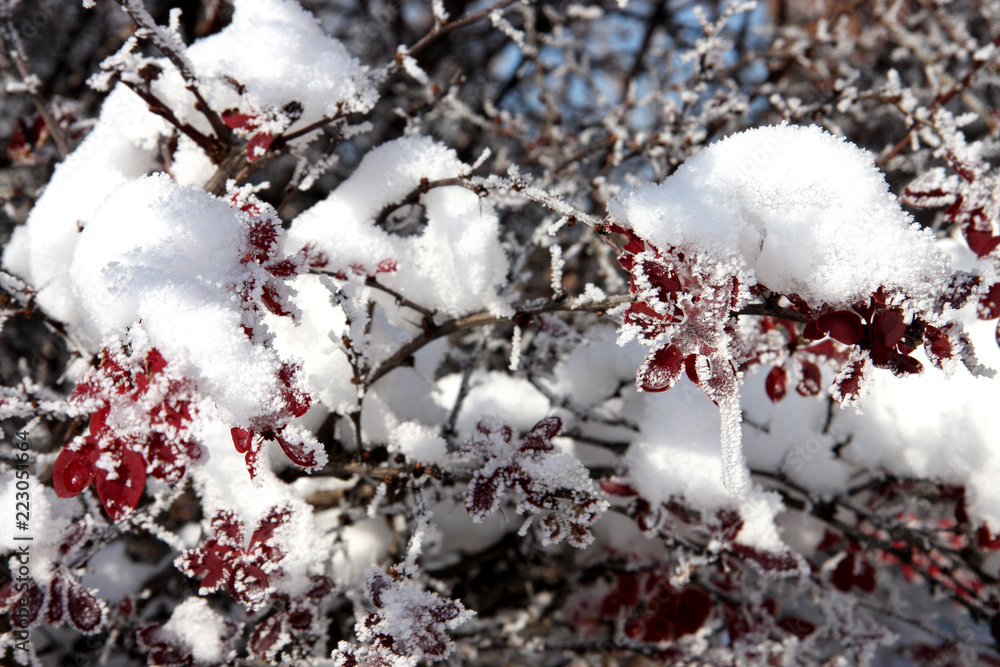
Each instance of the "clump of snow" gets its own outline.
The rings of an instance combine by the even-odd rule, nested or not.
[[[492,309],[504,308],[496,289],[506,279],[507,259],[498,242],[498,219],[492,207],[473,192],[459,186],[435,187],[421,194],[423,184],[442,179],[457,178],[468,170],[451,149],[426,136],[409,136],[383,144],[369,152],[349,178],[321,202],[299,215],[290,226],[288,240],[290,252],[310,245],[325,256],[321,269],[344,276],[377,276],[379,281],[425,308],[456,315],[485,306]],[[426,211],[427,226],[416,236],[396,236],[375,224],[384,210],[417,193]]]
[[[779,294],[798,294],[812,306],[845,305],[866,300],[880,287],[905,293],[911,300],[926,296],[952,276],[948,255],[936,247],[932,233],[921,229],[899,205],[870,153],[815,126],[802,127],[782,125],[748,130],[723,139],[690,158],[666,181],[623,192],[609,202],[608,209],[614,221],[660,249],[673,247],[688,253],[704,253],[719,258],[737,257],[756,282]]]
[[[389,451],[403,453],[410,461],[428,464],[438,463],[445,456],[447,444],[444,439],[426,427],[415,422],[406,421],[400,424],[390,431]]]
[[[206,599],[198,597],[190,597],[175,608],[169,621],[159,629],[159,639],[164,640],[171,640],[189,649],[191,657],[198,663],[224,663],[231,657],[232,641],[235,637],[235,629],[230,621],[210,607]]]
[[[808,317],[867,303],[876,295],[890,306],[904,306],[907,314],[922,313],[942,325],[952,314],[940,315],[940,294],[953,275],[951,257],[936,244],[932,232],[920,228],[900,207],[869,153],[816,127],[796,127],[785,124],[735,134],[696,154],[661,184],[651,184],[619,194],[607,204],[614,229],[630,236],[620,260],[631,273],[630,290],[640,300],[626,312],[622,341],[635,337],[653,349],[638,369],[637,384],[645,391],[663,391],[675,385],[685,369],[720,409],[723,464],[721,474],[729,491],[740,493],[745,485],[739,396],[745,348],[731,321],[731,312],[738,312],[760,288],[788,298]],[[837,388],[847,384],[848,376],[841,374]],[[852,395],[855,401],[864,387],[857,387]],[[838,391],[841,399],[851,403],[851,397]]]
[[[974,522],[986,521],[994,532],[1000,524],[1000,489],[996,482],[1000,472],[1000,451],[997,447],[997,435],[1000,431],[1000,382],[959,372],[949,377],[936,373],[925,373],[915,377],[897,378],[884,371],[877,371],[875,379],[875,387],[866,403],[864,415],[843,414],[844,428],[853,435],[844,455],[874,469],[884,469],[898,476],[937,479],[944,483],[965,486],[968,494],[968,511]],[[1000,366],[1000,354],[994,341],[995,322],[977,321],[970,317],[967,321],[970,336],[984,354],[983,361],[994,367]]]
[[[723,483],[723,463],[719,456],[717,435],[720,419],[718,412],[709,400],[691,384],[683,381],[674,391],[662,396],[647,396],[645,403],[645,414],[639,423],[640,431],[626,454],[630,480],[639,495],[655,506],[680,497],[695,510],[712,511],[721,508],[737,509],[745,523],[738,536],[739,543],[767,551],[777,552],[785,549],[774,522],[782,507],[778,497],[752,486],[741,498],[734,497]]]
[[[98,209],[80,238],[68,271],[85,333],[97,341],[140,322],[151,343],[186,376],[194,378],[201,392],[212,397],[229,424],[245,425],[283,410],[280,400],[284,387],[279,378],[284,361],[271,349],[252,340],[243,329],[248,324],[246,307],[237,297],[236,290],[250,281],[260,290],[266,277],[257,263],[241,261],[247,241],[249,215],[194,187],[181,187],[162,173],[133,181],[121,187]]]
[[[364,68],[339,41],[324,35],[316,19],[293,0],[236,0],[231,23],[215,35],[200,39],[183,52],[209,105],[218,112],[235,107],[243,113],[267,120],[268,127],[295,130],[328,115],[367,111],[379,96]],[[72,292],[65,271],[73,255],[80,228],[85,227],[102,201],[120,185],[158,167],[162,142],[176,130],[162,118],[150,112],[146,103],[120,83],[105,100],[100,116],[89,136],[57,169],[24,226],[18,228],[3,254],[3,267],[24,279],[38,291],[37,303],[52,316],[72,326],[77,322]],[[173,111],[179,120],[210,136],[211,129],[206,118],[194,108],[195,99],[174,67],[165,58],[143,59],[127,51],[110,59],[126,69],[122,76],[142,80],[127,68],[150,62],[160,69],[160,76],[150,83],[151,92]],[[182,136],[169,166],[172,176],[183,184],[204,183],[217,168],[189,138]],[[282,110],[291,102],[297,102],[302,112],[295,118]],[[107,74],[94,80],[98,87],[111,83]]]
[[[39,479],[22,471],[8,470],[0,474],[0,502],[7,503],[3,506],[11,508],[0,522],[0,552],[12,553],[10,572],[17,572],[17,555],[26,545],[30,545],[31,576],[38,581],[47,583],[53,575],[55,564],[62,562],[60,548],[71,525],[74,514],[79,512],[80,504],[77,499],[60,499],[51,488],[43,485]],[[24,500],[24,493],[30,497],[30,527],[44,527],[44,531],[38,530],[27,531],[17,530],[15,524],[17,500]],[[28,536],[32,538],[30,542],[17,539]]]

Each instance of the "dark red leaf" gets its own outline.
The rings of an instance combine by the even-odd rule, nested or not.
[[[280,613],[267,618],[256,626],[249,638],[248,647],[252,656],[269,660],[275,657],[278,651],[290,638],[284,631],[285,613]]]
[[[280,316],[289,316],[292,312],[284,307],[280,296],[274,286],[269,283],[265,283],[262,288],[261,293],[261,301],[268,310],[274,314]]]
[[[835,380],[834,391],[833,393],[836,400],[842,404],[853,404],[860,396],[861,390],[865,379],[864,374],[865,364],[863,360],[855,360],[842,370]]]
[[[272,507],[267,514],[259,521],[255,530],[251,537],[249,548],[252,551],[256,546],[264,544],[271,540],[277,530],[288,522],[292,513],[291,507],[288,504]],[[281,560],[279,556],[276,560]]]
[[[98,631],[103,624],[103,611],[101,606],[93,595],[73,578],[67,580],[66,601],[69,620],[74,627],[83,634],[92,634]]]
[[[275,434],[275,438],[286,455],[294,464],[307,468],[314,468],[317,464],[316,452],[308,448],[306,443],[301,438],[296,436],[286,437],[288,431],[283,429]]]
[[[890,349],[894,347],[902,337],[906,327],[902,313],[896,310],[886,310],[875,313],[873,324],[873,330],[875,341]]]
[[[802,396],[814,396],[820,394],[822,378],[820,369],[816,364],[810,361],[804,360],[801,363],[801,368],[802,376],[795,390]]]
[[[65,609],[64,604],[65,600],[63,588],[63,581],[61,576],[57,573],[51,580],[46,601],[44,617],[46,623],[53,625],[59,625],[64,621],[63,617]]]
[[[274,137],[271,133],[263,132],[255,132],[249,139],[246,150],[247,162],[253,162],[263,156],[273,143]]]
[[[674,386],[680,378],[684,365],[684,355],[678,347],[671,345],[656,350],[648,355],[640,367],[637,378],[637,384],[644,392],[658,392],[667,390]]]
[[[1000,317],[1000,282],[991,285],[987,291],[980,297],[977,308],[977,314],[980,319],[988,320]]]
[[[125,449],[122,454],[122,460],[116,468],[114,479],[109,479],[109,473],[102,469],[98,470],[96,477],[95,488],[106,510],[115,522],[128,516],[136,508],[144,490],[146,478],[146,466],[142,456],[129,449]]]
[[[223,122],[231,129],[251,128],[256,127],[257,123],[255,122],[256,116],[241,113],[234,109],[226,109],[221,114]]]
[[[504,488],[503,481],[498,473],[491,476],[484,476],[477,473],[469,484],[465,496],[465,507],[474,520],[481,521],[495,511],[499,503],[499,498]]]
[[[781,401],[787,393],[787,373],[783,367],[779,366],[774,366],[768,374],[765,380],[765,388],[768,396],[772,402],[777,403]]]
[[[234,569],[229,583],[229,587],[235,599],[252,609],[259,608],[267,598],[270,583],[267,574],[260,568],[254,565],[247,565]]]
[[[777,621],[776,625],[801,639],[803,639],[816,631],[816,625],[804,619],[797,617],[788,616],[782,618]]]
[[[976,532],[976,536],[977,544],[981,550],[992,551],[1000,550],[1000,536],[994,536],[985,522]]]
[[[557,416],[549,416],[538,422],[524,437],[520,449],[525,450],[548,451],[552,449],[551,438],[558,434],[562,427],[562,420]]]
[[[980,231],[968,225],[964,231],[964,235],[970,249],[980,258],[988,255],[1000,245],[1000,237],[994,236],[989,231]]]
[[[816,340],[826,337],[825,333],[814,320],[810,320],[805,327],[802,334],[803,338],[807,340]]]
[[[836,340],[846,345],[853,345],[861,341],[864,337],[863,323],[859,315],[853,312],[844,310],[823,314],[817,321],[818,327]]]
[[[97,449],[88,443],[80,449],[75,451],[68,445],[60,452],[53,467],[53,487],[58,497],[65,498],[76,496],[92,482],[96,473],[95,463],[98,455]]]
[[[234,427],[231,430],[231,436],[238,453],[246,453],[249,448],[255,431],[251,430]]]

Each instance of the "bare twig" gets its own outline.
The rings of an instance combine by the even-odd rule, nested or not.
[[[13,65],[27,95],[43,120],[56,145],[61,157],[65,158],[69,153],[69,145],[63,130],[48,109],[32,82],[37,80],[32,74],[28,65],[28,60],[10,16],[8,7],[5,3],[0,6],[4,9],[0,13],[0,43],[9,60]]]
[[[450,32],[462,28],[487,17],[494,12],[513,4],[519,0],[501,0],[490,6],[463,18],[444,24],[436,22],[430,31],[414,44],[402,51],[401,55],[413,55],[421,51],[431,44]]]
[[[184,81],[186,89],[190,91],[195,98],[195,109],[204,116],[212,128],[216,138],[223,149],[232,145],[232,132],[219,115],[208,103],[197,84],[197,80],[188,61],[165,32],[161,26],[157,25],[142,3],[137,0],[117,0],[123,9],[143,32],[143,36],[147,37],[157,48],[177,69]],[[220,157],[218,153],[209,154],[217,163]]]
[[[433,325],[407,343],[371,371],[365,379],[364,384],[368,388],[390,371],[401,365],[416,352],[432,341],[458,332],[476,327],[512,321],[516,318],[524,318],[543,313],[554,312],[604,312],[631,301],[631,296],[627,295],[612,296],[601,302],[592,302],[576,306],[569,304],[564,301],[533,301],[516,305],[512,316],[502,316],[486,311],[479,312],[452,319],[440,324]]]

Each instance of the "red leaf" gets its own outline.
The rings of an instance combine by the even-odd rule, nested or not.
[[[149,351],[149,352],[146,358],[146,365],[149,373],[153,375],[157,374],[163,370],[167,366],[167,362],[159,351],[155,347]]]
[[[252,430],[233,427],[231,430],[231,435],[236,451],[240,453],[246,453],[250,446],[255,432]]]
[[[64,604],[64,598],[62,582],[62,577],[57,574],[52,579],[50,583],[46,604],[44,616],[45,622],[51,625],[58,625],[63,622]]]
[[[864,338],[863,324],[859,315],[850,311],[837,311],[820,316],[817,322],[818,327],[836,340],[846,345],[854,345]]]
[[[65,498],[76,496],[92,482],[96,473],[95,464],[98,454],[95,448],[88,443],[75,452],[69,445],[63,448],[56,460],[53,469],[53,486],[58,497]]]
[[[96,436],[106,427],[106,420],[110,410],[110,406],[106,406],[91,414],[89,421],[89,431],[91,435]]]
[[[985,522],[976,532],[976,537],[978,548],[988,551],[993,551],[1000,550],[1000,536],[994,536]]]
[[[95,487],[106,510],[115,522],[128,516],[137,506],[145,486],[146,476],[146,466],[142,456],[129,449],[125,449],[122,454],[122,459],[115,471],[115,479],[108,479],[109,473],[102,469],[97,471]]]
[[[280,648],[289,641],[290,637],[284,632],[285,613],[280,613],[274,615],[258,624],[250,635],[248,646],[251,655],[262,659],[272,659]]]
[[[227,109],[222,112],[221,116],[224,123],[231,129],[252,128],[257,126],[255,115],[242,114],[234,109]]]
[[[210,523],[211,530],[219,544],[230,549],[242,549],[245,538],[244,531],[244,524],[242,520],[234,511],[228,510],[219,510],[213,517]]]
[[[259,545],[263,546],[272,538],[276,530],[287,523],[292,513],[291,507],[287,504],[273,507],[269,510],[268,514],[259,521],[255,530],[252,535],[249,547],[251,551]],[[280,560],[283,556],[276,554],[272,554],[272,560]]]
[[[977,308],[977,314],[980,319],[987,320],[1000,317],[1000,281],[990,286],[987,292],[980,297]]]
[[[765,388],[768,396],[772,402],[777,403],[781,401],[785,396],[787,392],[787,374],[784,368],[779,366],[774,366],[768,374],[765,380]]]
[[[266,573],[260,568],[254,565],[246,565],[233,571],[229,586],[235,599],[242,603],[252,610],[258,609],[262,606],[268,595],[270,582]]]
[[[505,488],[500,475],[496,474],[488,477],[477,473],[469,484],[465,496],[465,506],[467,511],[476,523],[480,522],[490,515],[494,513],[499,504],[500,496]]]
[[[895,310],[885,310],[875,314],[873,324],[873,328],[875,340],[890,349],[894,347],[902,337],[906,327],[904,322],[902,313]]]
[[[275,433],[275,438],[286,455],[292,462],[305,468],[311,468],[317,466],[316,452],[312,450],[302,438],[293,436],[293,439],[286,439],[284,430],[279,432]]]
[[[103,623],[103,611],[101,606],[93,595],[74,579],[68,579],[66,597],[68,616],[71,623],[77,630],[84,634],[92,634],[98,631]]]
[[[538,422],[524,437],[522,441],[521,450],[527,450],[548,451],[554,448],[550,441],[562,428],[562,420],[557,416],[549,416]]]
[[[246,150],[247,161],[252,162],[263,156],[273,143],[274,137],[271,133],[263,132],[257,132],[252,135],[248,142]]]
[[[291,315],[291,311],[286,309],[283,305],[281,297],[275,287],[269,283],[265,283],[262,288],[261,293],[261,301],[268,310],[274,314],[280,316],[287,316]]]
[[[820,369],[815,363],[804,360],[801,363],[802,377],[795,390],[802,396],[814,396],[819,394],[821,390],[821,384],[822,378]]]
[[[964,233],[967,243],[970,248],[977,256],[981,258],[989,254],[1000,245],[1000,237],[994,236],[989,232],[978,230],[970,226],[965,228]]]
[[[637,384],[644,392],[658,392],[667,390],[674,386],[680,378],[684,367],[684,355],[678,347],[672,345],[658,349],[648,355],[640,367],[637,377]]]
[[[841,371],[835,380],[834,389],[834,397],[840,404],[853,404],[860,396],[862,387],[865,379],[864,374],[865,364],[863,360],[857,360],[852,362]]]

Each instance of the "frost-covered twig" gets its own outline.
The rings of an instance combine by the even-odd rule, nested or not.
[[[11,9],[5,1],[0,6],[0,45],[4,53],[0,55],[0,61],[6,70],[8,61],[13,64],[17,77],[20,81],[20,87],[29,98],[43,120],[59,151],[61,157],[65,158],[69,153],[69,147],[64,130],[59,123],[53,116],[39,94],[37,89],[40,82],[37,77],[30,71],[26,54],[10,15]]]
[[[459,19],[443,24],[436,19],[429,32],[411,46],[403,49],[397,57],[397,63],[402,62],[402,56],[413,56],[450,32],[466,26],[488,17],[493,13],[513,4],[519,0],[500,0],[492,5]]]
[[[175,33],[169,33],[156,23],[141,0],[116,0],[142,31],[142,35],[150,40],[176,68],[184,81],[185,88],[191,92],[196,101],[195,108],[207,119],[223,149],[232,144],[232,133],[221,117],[209,104],[201,92],[192,66],[183,52],[183,44]]]
[[[587,303],[576,306],[563,302],[542,301],[517,304],[513,307],[515,314],[511,316],[503,316],[487,311],[475,313],[436,324],[414,338],[372,369],[364,379],[364,385],[370,387],[388,372],[402,364],[416,352],[432,341],[466,329],[509,321],[543,313],[560,312],[605,312],[623,304],[631,302],[631,298],[626,295],[608,297],[605,301]]]

